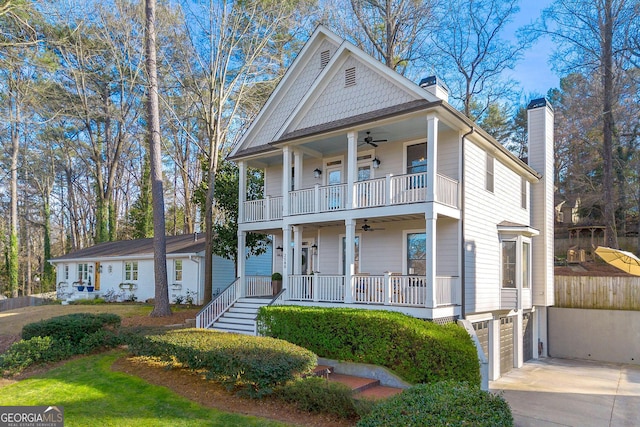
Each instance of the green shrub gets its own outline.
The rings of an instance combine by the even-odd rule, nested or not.
[[[270,338],[223,333],[200,329],[184,329],[171,331],[165,334],[134,338],[129,341],[129,348],[133,354],[144,356],[153,356],[169,362],[176,361],[191,369],[198,370],[206,370],[208,378],[213,379],[250,396],[257,397],[272,393],[275,387],[311,371],[317,363],[317,357],[312,352],[284,341]]]
[[[62,360],[74,354],[72,346],[67,344],[57,342],[50,337],[33,337],[27,340],[22,340],[12,344],[6,352],[0,355],[0,371],[4,376],[17,374],[33,364],[44,362],[53,362]]]
[[[117,329],[120,325],[121,319],[118,315],[110,313],[101,313],[97,314],[85,313],[75,313],[67,315],[55,317],[38,322],[29,324],[24,326],[22,332],[22,338],[26,340],[36,336],[44,337],[49,336],[57,340],[74,344],[79,344],[82,339],[89,335],[104,329]]]
[[[429,426],[434,427],[445,426],[449,427],[458,426],[491,427],[513,426],[513,419],[509,405],[502,397],[481,390],[477,387],[453,381],[444,381],[439,383],[429,384],[422,384],[411,388],[376,406],[369,415],[365,416],[358,422],[357,427],[388,427]]]
[[[429,383],[450,379],[469,382],[476,385],[480,385],[480,373],[476,350],[467,332],[456,324],[439,325],[394,312],[374,310],[285,306],[262,307],[257,315],[260,334],[285,340],[308,349],[323,357],[360,363],[368,363],[386,367],[410,383]]]
[[[334,414],[340,417],[349,419],[369,413],[373,405],[371,401],[365,400],[357,400],[353,398],[353,391],[347,386],[340,383],[327,381],[326,379],[319,377],[313,376],[297,379],[292,381],[279,388],[275,394],[277,398],[289,403],[295,404],[300,410],[313,413],[321,413]]]
[[[106,303],[105,299],[99,297],[95,297],[97,298],[75,300],[70,302],[71,305],[97,305]]]

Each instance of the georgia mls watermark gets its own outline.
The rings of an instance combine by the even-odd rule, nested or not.
[[[0,406],[0,427],[64,427],[64,416],[63,407],[53,406]]]

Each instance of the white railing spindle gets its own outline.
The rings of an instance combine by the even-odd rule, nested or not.
[[[238,278],[220,294],[200,311],[196,316],[196,328],[208,328],[229,308],[238,300],[241,292],[241,279]]]

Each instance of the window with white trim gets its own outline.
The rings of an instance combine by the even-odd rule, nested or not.
[[[525,178],[521,176],[521,205],[522,209],[527,209],[527,182]]]
[[[138,279],[138,263],[137,261],[133,261],[131,262],[125,262],[125,281],[137,281]]]
[[[408,233],[406,238],[407,270],[407,275],[417,275],[422,276],[426,275],[426,233],[422,232],[420,233]]]
[[[494,192],[494,158],[491,154],[487,153],[486,156],[486,167],[485,188],[487,191]]]
[[[524,236],[513,236],[501,240],[501,287],[504,289],[515,289],[519,288],[526,289],[530,288],[531,284],[531,242],[529,238]]]
[[[174,260],[174,280],[177,282],[181,282],[183,277],[183,261],[179,259],[175,259],[177,260]]]
[[[64,272],[63,273],[64,280],[69,280],[69,265],[67,264],[65,264],[63,268]]]
[[[84,263],[80,263],[79,265],[78,263],[78,271],[77,280],[80,281],[86,281],[88,278],[88,264]]]
[[[516,241],[511,240],[502,241],[502,288],[516,288],[516,265],[517,261],[516,254]]]

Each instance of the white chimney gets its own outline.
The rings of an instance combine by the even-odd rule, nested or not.
[[[546,356],[548,348],[547,325],[547,307],[554,305],[554,175],[554,110],[544,97],[530,102],[528,106],[528,164],[541,175],[540,181],[531,185],[530,211],[532,227],[539,230],[540,234],[532,239],[532,293],[533,303],[536,307],[537,328],[540,345],[539,350],[542,356]]]
[[[439,79],[435,76],[430,76],[425,78],[420,81],[419,86],[421,87],[436,97],[447,102],[448,102],[448,89],[446,85]]]

